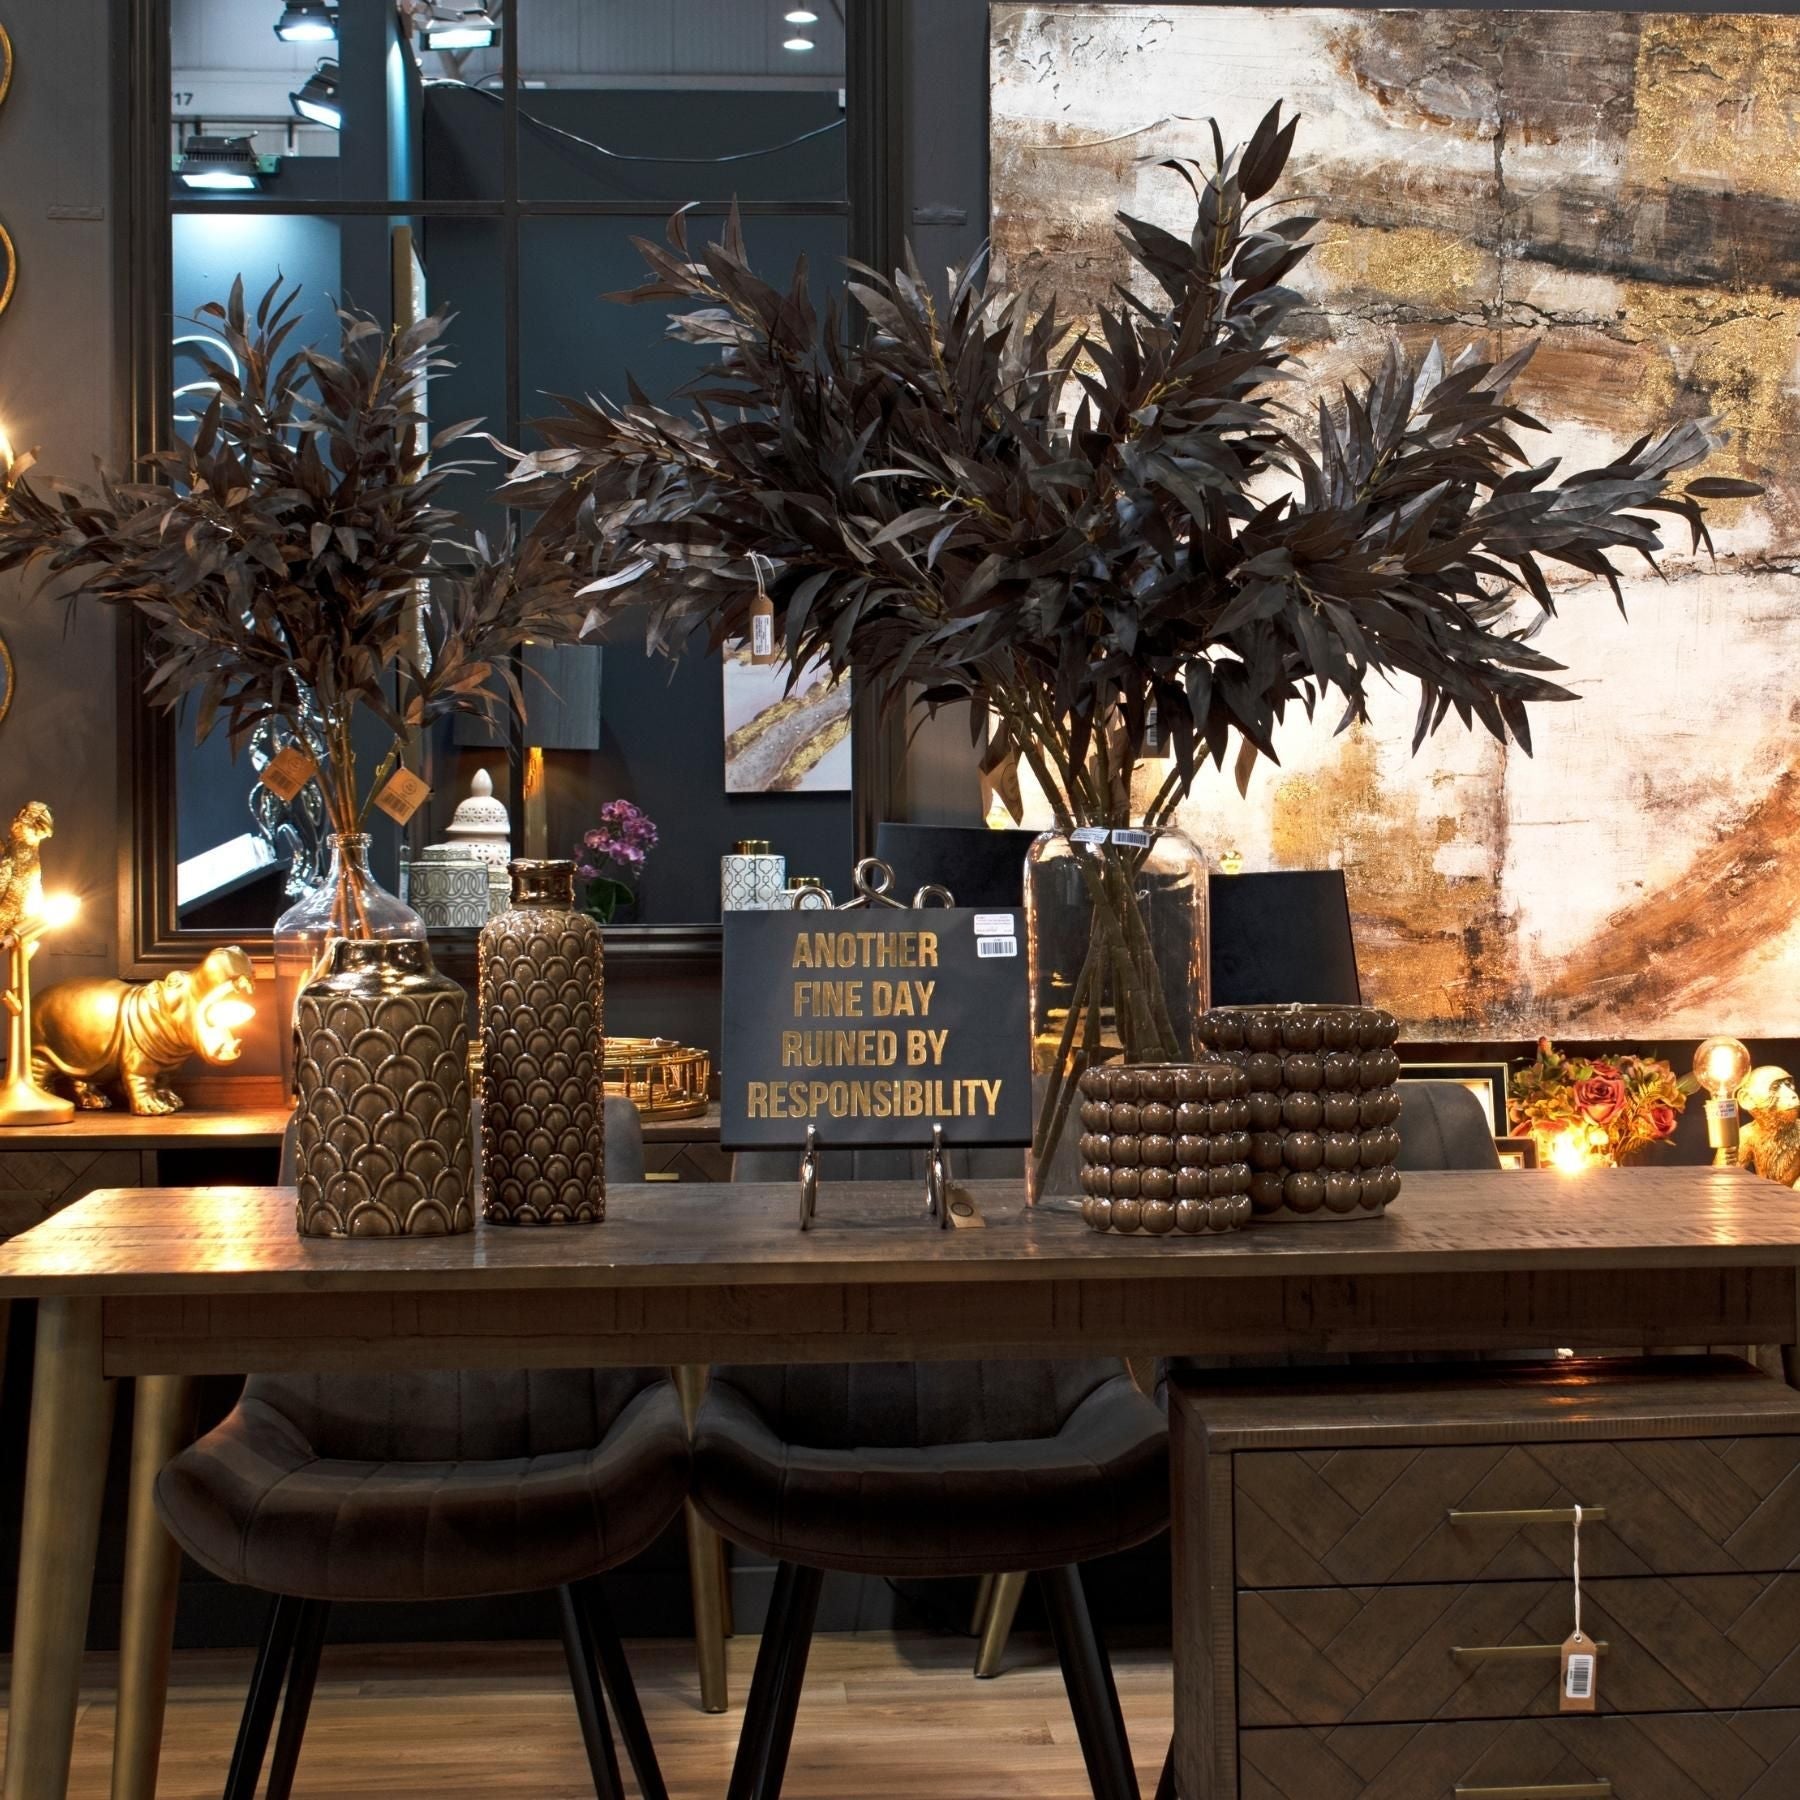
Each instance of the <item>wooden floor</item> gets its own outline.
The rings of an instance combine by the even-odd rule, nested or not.
[[[812,1653],[784,1792],[785,1800],[1088,1800],[1079,1747],[1048,1641],[1017,1638],[999,1679],[976,1682],[970,1640],[872,1635],[819,1637]],[[297,1781],[295,1797],[382,1795],[387,1800],[463,1800],[464,1796],[530,1795],[542,1800],[591,1800],[592,1792],[559,1650],[550,1644],[327,1648]],[[729,1643],[733,1710],[717,1717],[700,1713],[690,1646],[669,1642],[632,1644],[631,1659],[672,1800],[724,1795],[757,1640],[739,1637]],[[177,1656],[158,1800],[218,1800],[249,1674],[249,1652]],[[1168,1744],[1172,1708],[1167,1650],[1114,1653],[1118,1684],[1145,1795],[1152,1791]],[[75,1746],[73,1800],[103,1800],[108,1793],[113,1715],[110,1662],[90,1658]]]

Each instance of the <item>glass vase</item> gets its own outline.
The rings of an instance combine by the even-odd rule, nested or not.
[[[1208,868],[1195,846],[1177,830],[1088,828],[1042,833],[1028,852],[1025,888],[1035,1124],[1027,1167],[1030,1199],[1080,1201],[1078,1081],[1087,1068],[1109,1065],[1197,1061],[1198,1026],[1209,1000]]]
[[[329,862],[320,881],[280,917],[273,930],[273,954],[284,1091],[293,1093],[296,1067],[295,1024],[299,995],[310,979],[325,967],[327,948],[333,940],[372,941],[426,941],[427,931],[418,914],[380,885],[368,868],[369,834],[333,834],[329,839]]]

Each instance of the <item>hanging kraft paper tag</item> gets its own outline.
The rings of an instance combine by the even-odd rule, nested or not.
[[[1559,1695],[1559,1710],[1564,1713],[1591,1713],[1596,1710],[1598,1657],[1596,1644],[1578,1629],[1562,1644]]]
[[[751,609],[750,619],[751,629],[750,649],[752,663],[767,664],[777,661],[774,639],[774,610],[772,602],[765,595],[759,594]]]
[[[401,826],[406,825],[431,792],[429,785],[411,771],[399,767],[375,796],[374,805]]]
[[[259,781],[283,803],[290,803],[317,771],[317,763],[292,743],[280,750],[261,771]]]

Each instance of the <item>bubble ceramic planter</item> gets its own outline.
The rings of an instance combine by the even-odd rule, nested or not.
[[[484,927],[480,938],[478,990],[482,1044],[482,1149],[485,1219],[498,1225],[597,1224],[605,1215],[604,1134],[603,940],[600,926],[573,906],[573,862],[524,860],[511,863],[512,903]]]
[[[1399,1153],[1398,1024],[1391,1015],[1374,1009],[1336,1006],[1217,1007],[1203,1015],[1198,1032],[1215,1057],[1242,1070],[1247,1084],[1251,1205],[1256,1219],[1350,1220],[1377,1217],[1400,1193],[1401,1177],[1394,1164]]]
[[[423,941],[336,939],[326,950],[323,972],[305,986],[298,1000],[295,1136],[299,1233],[309,1237],[440,1235],[468,1231],[474,1223],[466,992],[436,969]]]

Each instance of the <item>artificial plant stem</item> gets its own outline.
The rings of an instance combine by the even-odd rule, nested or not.
[[[1042,1157],[1053,1146],[1058,1126],[1053,1124],[1053,1118],[1059,1121],[1062,1109],[1058,1103],[1060,1092],[1075,1079],[1072,1055],[1076,1027],[1090,1001],[1089,991],[1093,982],[1096,964],[1093,938],[1091,932],[1089,945],[1071,993],[1062,1031],[1050,1069],[1051,1087],[1034,1136],[1034,1154]]]

